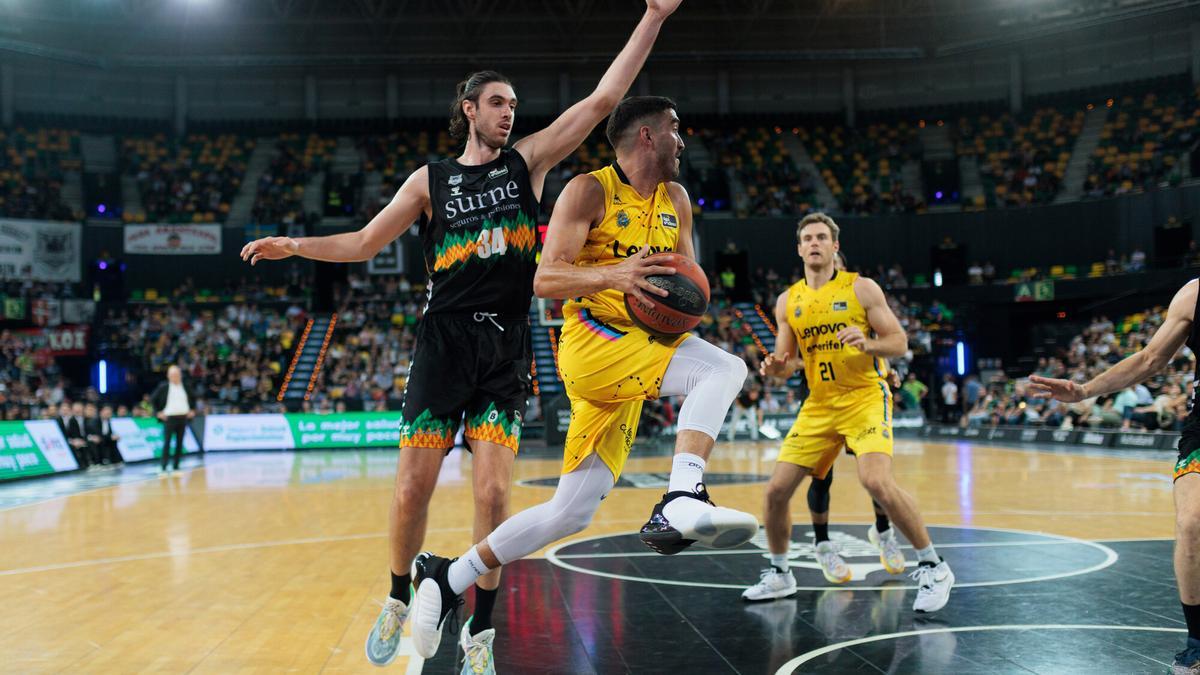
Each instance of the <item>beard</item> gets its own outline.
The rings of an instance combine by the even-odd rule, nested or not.
[[[479,142],[492,149],[500,150],[506,146],[507,140],[503,135],[499,134],[491,135],[477,129],[476,136]]]
[[[672,180],[676,178],[680,175],[680,166],[677,162],[677,158],[674,152],[660,157],[659,166],[662,177],[666,180]]]

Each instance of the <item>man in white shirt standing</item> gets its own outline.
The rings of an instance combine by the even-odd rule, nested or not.
[[[151,397],[157,417],[164,424],[164,444],[162,455],[160,472],[166,472],[170,454],[171,440],[175,437],[175,453],[172,464],[172,470],[178,470],[181,458],[184,451],[183,444],[184,435],[187,424],[195,415],[192,395],[183,383],[181,368],[173,365],[167,370],[167,381],[160,384]]]

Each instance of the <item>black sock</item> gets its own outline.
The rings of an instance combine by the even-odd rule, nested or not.
[[[875,524],[877,532],[882,533],[890,528],[890,522],[886,513],[882,512],[884,510],[880,508],[875,503],[876,511],[876,515]]]
[[[475,603],[474,612],[471,619],[471,636],[476,635],[485,630],[493,628],[492,619],[492,612],[499,589],[487,590],[475,585]]]
[[[391,572],[391,586],[390,597],[408,604],[411,598],[411,574],[397,575]]]
[[[828,523],[813,523],[814,535],[815,543],[820,543],[829,540],[828,527]]]
[[[1189,639],[1200,640],[1200,605],[1190,605],[1181,603],[1187,626]]]

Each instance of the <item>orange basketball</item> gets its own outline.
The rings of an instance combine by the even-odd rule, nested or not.
[[[675,275],[653,275],[646,277],[650,283],[669,292],[666,297],[650,295],[655,307],[648,307],[638,297],[625,293],[625,305],[630,319],[642,329],[657,336],[672,337],[688,332],[696,327],[707,308],[710,296],[710,289],[707,277],[699,265],[685,256],[670,251],[647,256],[656,265],[670,267],[676,270]]]

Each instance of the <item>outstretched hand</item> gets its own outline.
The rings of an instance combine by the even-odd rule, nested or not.
[[[789,359],[780,359],[773,353],[767,353],[761,362],[759,370],[760,375],[767,377],[786,377],[791,375],[788,366]]]
[[[246,244],[242,250],[240,255],[243,261],[249,261],[252,266],[260,260],[278,260],[293,256],[298,252],[298,244],[292,238],[276,236],[259,239]]]
[[[647,0],[647,7],[648,11],[659,14],[664,18],[672,14],[680,5],[683,0]]]
[[[1047,396],[1056,400],[1071,403],[1082,401],[1085,397],[1083,387],[1077,383],[1064,379],[1048,378],[1037,375],[1030,375],[1029,393],[1035,396]]]

